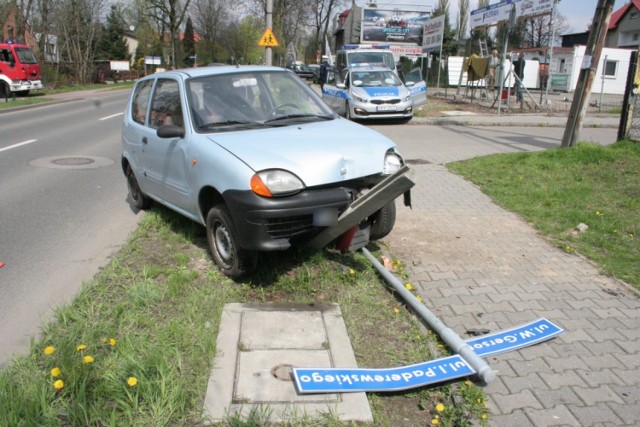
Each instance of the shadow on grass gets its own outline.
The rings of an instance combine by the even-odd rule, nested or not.
[[[256,270],[251,274],[235,281],[239,283],[244,283],[252,287],[259,288],[268,287],[278,282],[285,276],[294,274],[295,270],[303,265],[314,265],[314,263],[330,262],[339,266],[343,273],[351,268],[357,271],[370,267],[368,262],[355,258],[351,252],[341,252],[330,245],[326,248],[321,250],[311,250],[295,246],[283,251],[263,252],[258,252],[258,264]],[[151,210],[159,216],[161,220],[169,226],[172,231],[199,248],[210,254],[204,226],[190,220],[162,205],[154,204]],[[374,244],[369,244],[369,251],[376,251],[380,248]]]

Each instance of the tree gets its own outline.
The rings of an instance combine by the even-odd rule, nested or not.
[[[469,6],[469,0],[458,0],[458,17],[456,33],[457,33],[457,37],[456,37],[458,41],[465,40],[467,37],[467,29],[468,17],[470,13]]]
[[[443,43],[442,47],[443,55],[449,56],[456,53],[457,49],[457,43],[455,39],[455,31],[452,29],[449,18],[449,0],[439,0],[436,6],[433,10],[431,16],[436,17],[444,15],[445,16],[444,25]]]
[[[316,51],[324,53],[325,47],[324,41],[327,34],[330,21],[330,18],[335,15],[336,10],[346,5],[346,0],[313,0],[312,8],[314,35],[312,43],[314,56]]]
[[[169,44],[169,64],[174,67],[177,66],[177,59],[180,55],[179,33],[187,11],[189,6],[190,0],[146,0],[147,5],[150,17],[156,21],[156,25],[160,28],[160,36],[164,42],[168,32]]]
[[[198,33],[200,37],[200,41],[198,45],[199,54],[207,58],[208,62],[218,62],[224,51],[223,44],[221,41],[228,32],[226,31],[231,21],[231,16],[237,8],[237,4],[231,0],[193,0],[191,13],[194,17],[194,28]]]
[[[184,59],[183,61],[185,65],[190,66],[195,65],[196,58],[195,57],[196,53],[194,31],[192,21],[190,17],[188,17],[186,22],[183,40],[182,39],[182,44]]]
[[[128,47],[124,38],[126,25],[122,12],[117,5],[113,4],[111,8],[106,24],[102,26],[100,37],[96,46],[95,59],[110,60],[130,60],[129,56]]]
[[[60,0],[55,3],[53,13],[53,22],[57,22],[58,44],[62,60],[72,73],[77,83],[82,84],[89,83],[92,77],[95,47],[97,38],[100,28],[100,19],[105,5],[104,0]]]
[[[252,16],[247,16],[232,25],[229,32],[230,37],[229,44],[233,57],[233,61],[236,63],[248,64],[253,63],[253,64],[262,62],[263,49],[256,44],[262,33],[263,22],[258,17]]]

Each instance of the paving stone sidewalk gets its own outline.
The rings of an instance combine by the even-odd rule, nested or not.
[[[485,387],[492,416],[489,426],[612,425],[639,425],[640,415],[640,299],[629,287],[599,273],[598,269],[584,258],[553,247],[517,216],[498,207],[477,188],[438,164],[418,164],[411,167],[416,185],[412,191],[413,209],[399,208],[396,229],[387,239],[394,256],[406,262],[410,280],[431,310],[463,338],[468,338],[467,329],[484,328],[494,331],[516,326],[543,316],[567,330],[555,339],[536,346],[489,358],[488,362],[497,372],[497,380]]]

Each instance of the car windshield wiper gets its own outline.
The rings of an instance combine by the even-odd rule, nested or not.
[[[284,115],[271,119],[265,121],[264,123],[271,123],[276,121],[280,121],[292,119],[308,118],[312,119],[331,120],[335,118],[333,115],[327,115],[305,114],[287,114],[289,115]]]
[[[247,121],[229,120],[225,120],[227,121],[223,121],[211,122],[200,125],[199,128],[223,127],[229,126],[248,125],[256,125],[260,126],[261,124],[257,122]]]

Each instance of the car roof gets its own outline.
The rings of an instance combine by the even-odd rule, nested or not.
[[[205,76],[216,75],[235,74],[247,72],[262,72],[266,71],[275,72],[290,72],[280,67],[256,65],[245,65],[241,66],[231,65],[216,65],[214,66],[208,66],[193,68],[186,68],[161,72],[150,75],[145,78],[176,77],[184,79],[201,77]]]

